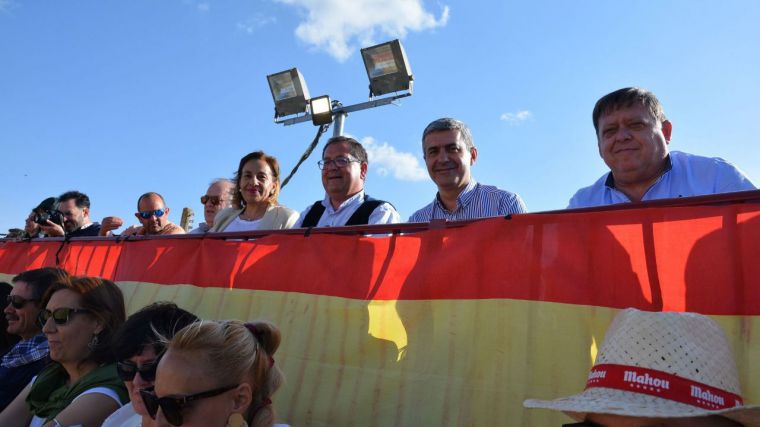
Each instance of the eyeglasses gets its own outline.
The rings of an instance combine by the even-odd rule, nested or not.
[[[321,160],[317,162],[319,169],[323,170],[331,165],[335,165],[338,168],[342,168],[347,167],[350,163],[354,162],[361,163],[361,161],[353,159],[346,157],[336,157],[335,159],[329,160]]]
[[[140,217],[144,219],[148,219],[152,217],[154,215],[158,218],[162,217],[164,215],[165,211],[164,209],[155,209],[157,210],[149,211],[141,211],[138,213]]]
[[[166,420],[172,425],[179,426],[183,425],[182,411],[187,404],[193,401],[216,396],[238,387],[238,385],[233,385],[191,395],[180,397],[171,397],[167,396],[159,398],[156,395],[153,388],[141,389],[140,395],[151,418],[155,419],[159,407],[160,407]]]
[[[155,380],[157,366],[160,360],[156,359],[153,361],[140,365],[128,360],[117,362],[117,372],[119,377],[124,381],[132,381],[138,372],[143,380],[150,382]]]
[[[40,312],[38,316],[38,324],[42,329],[51,317],[56,325],[64,325],[69,322],[71,318],[74,314],[85,313],[90,313],[91,311],[87,309],[59,308],[52,311],[45,309]]]
[[[202,195],[200,199],[201,203],[204,205],[208,202],[210,201],[213,205],[219,205],[225,201],[227,199],[223,199],[219,196]]]
[[[21,309],[29,302],[37,302],[40,300],[34,299],[27,299],[22,297],[18,295],[8,295],[6,299],[6,306],[11,305],[15,309]]]

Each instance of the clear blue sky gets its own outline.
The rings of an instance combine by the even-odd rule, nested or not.
[[[604,174],[590,118],[593,102],[609,91],[636,84],[656,92],[675,127],[671,149],[725,158],[741,167],[755,183],[760,182],[760,150],[758,146],[760,107],[760,1],[533,1],[529,2],[313,0],[143,1],[117,2],[0,0],[0,143],[2,148],[0,230],[21,226],[30,209],[46,197],[77,188],[91,196],[93,220],[115,214],[134,224],[135,199],[146,190],[163,193],[178,222],[182,206],[192,207],[202,217],[199,197],[213,178],[231,176],[244,153],[262,149],[279,158],[285,176],[316,132],[311,123],[287,127],[273,124],[273,106],[265,75],[296,66],[302,70],[312,95],[328,94],[348,105],[367,100],[367,79],[357,48],[401,37],[415,76],[415,93],[398,105],[350,114],[345,131],[361,140],[371,139],[367,193],[393,202],[404,218],[433,199],[435,191],[421,160],[420,132],[429,121],[446,115],[460,118],[471,126],[480,157],[473,170],[477,180],[519,193],[532,211],[564,208],[572,194]],[[311,157],[283,192],[280,202],[299,211],[323,196],[316,156]]]

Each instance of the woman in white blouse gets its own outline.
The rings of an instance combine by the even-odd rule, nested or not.
[[[248,154],[241,159],[235,177],[235,186],[233,190],[232,207],[220,211],[216,216],[210,232],[233,232],[257,230],[271,230],[292,228],[298,219],[299,215],[297,211],[278,205],[277,199],[280,189],[280,171],[277,159],[266,154],[262,151],[257,151]]]

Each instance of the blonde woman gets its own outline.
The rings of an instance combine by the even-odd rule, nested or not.
[[[270,396],[280,387],[284,376],[272,358],[280,343],[280,332],[274,325],[265,322],[247,323],[236,321],[200,321],[183,328],[169,343],[165,354],[158,365],[154,391],[142,390],[142,399],[150,415],[156,419],[156,425],[223,427],[229,425],[259,427],[270,427],[274,425],[275,415]]]

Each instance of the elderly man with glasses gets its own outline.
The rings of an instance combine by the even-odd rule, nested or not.
[[[364,188],[368,167],[367,153],[363,146],[353,138],[341,136],[329,138],[323,150],[322,159],[317,163],[321,170],[322,183],[326,193],[324,199],[316,202],[301,213],[295,227],[332,227],[348,225],[387,224],[400,222],[400,216],[394,207],[388,202],[371,198],[365,193]]]
[[[171,222],[168,218],[170,210],[166,205],[163,197],[159,194],[155,192],[149,192],[140,196],[138,200],[138,212],[134,214],[141,224],[140,226],[131,226],[122,233],[122,236],[137,235],[158,235],[185,234],[185,230],[181,227]]]
[[[22,339],[4,355],[0,361],[0,413],[9,404],[30,381],[33,377],[47,365],[49,349],[47,340],[38,324],[37,319],[42,307],[40,306],[43,295],[50,285],[58,280],[67,276],[66,271],[56,268],[41,268],[24,272],[12,278],[13,288],[7,298],[6,305],[3,311],[8,323],[7,330],[9,334],[18,336]]]
[[[205,195],[201,196],[200,200],[204,207],[204,216],[205,222],[200,223],[197,227],[189,232],[191,234],[200,234],[208,232],[214,224],[214,217],[223,209],[231,207],[232,193],[234,187],[234,183],[227,179],[220,178],[213,181],[210,185]]]

